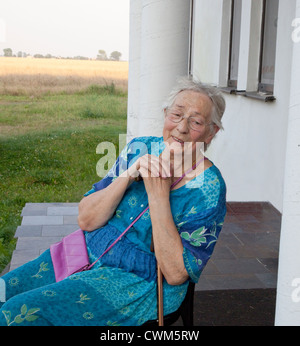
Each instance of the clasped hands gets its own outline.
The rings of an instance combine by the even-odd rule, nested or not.
[[[141,177],[143,179],[148,196],[150,195],[154,195],[157,197],[161,195],[169,196],[170,189],[172,184],[174,180],[174,168],[172,156],[171,154],[168,159],[167,159],[162,156],[158,157],[150,154],[146,154],[138,159],[128,170],[129,175],[133,179],[137,177]]]

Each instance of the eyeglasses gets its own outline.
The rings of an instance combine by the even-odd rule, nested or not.
[[[214,123],[205,123],[201,118],[197,116],[193,116],[187,117],[182,114],[180,114],[180,112],[170,109],[171,110],[167,110],[166,115],[169,120],[175,123],[179,123],[180,122],[185,118],[187,119],[188,125],[189,128],[196,131],[201,132],[205,126],[211,125]]]

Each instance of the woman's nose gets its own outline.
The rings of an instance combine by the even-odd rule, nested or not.
[[[177,126],[177,130],[181,133],[188,133],[189,130],[188,119],[189,118],[183,117],[183,119],[179,122]]]

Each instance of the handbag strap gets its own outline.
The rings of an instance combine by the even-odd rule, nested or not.
[[[171,190],[172,190],[174,186],[175,188],[175,184],[176,185],[188,174],[193,170],[196,169],[197,166],[207,158],[203,157],[203,158],[193,165],[190,169],[185,172],[184,173],[182,176],[171,185]]]
[[[91,264],[87,266],[86,270],[88,270],[92,268],[105,254],[109,252],[116,243],[121,240],[121,239],[136,222],[142,217],[149,208],[149,206],[145,208],[136,218],[121,234],[101,255],[98,259],[97,259]],[[186,172],[176,181],[172,184],[170,189],[172,190],[183,178],[198,166],[201,162],[205,160],[205,157],[196,163]]]
[[[125,230],[108,248],[104,251],[100,257],[91,264],[89,265],[87,269],[91,269],[106,253],[110,251],[113,246],[120,240],[134,224],[139,219],[140,219],[145,212],[149,209],[149,205],[145,210],[140,213],[137,217]]]

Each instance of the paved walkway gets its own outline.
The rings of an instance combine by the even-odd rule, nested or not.
[[[281,221],[281,214],[268,203],[232,203],[228,204],[228,211],[224,225],[213,255],[203,273],[199,282],[196,286],[196,291],[206,291],[248,289],[265,289],[276,288],[278,252]],[[39,255],[53,243],[59,241],[62,237],[79,228],[77,224],[78,203],[27,203],[22,212],[22,222],[16,231],[15,237],[18,238],[16,248],[13,254],[10,266],[10,270],[14,269]]]
[[[22,211],[22,224],[16,229],[15,237],[18,238],[15,251],[13,253],[10,265],[10,270],[14,269],[38,256],[43,252],[50,247],[50,245],[61,240],[66,235],[78,229],[79,227],[77,223],[78,207],[78,203],[27,203]]]

